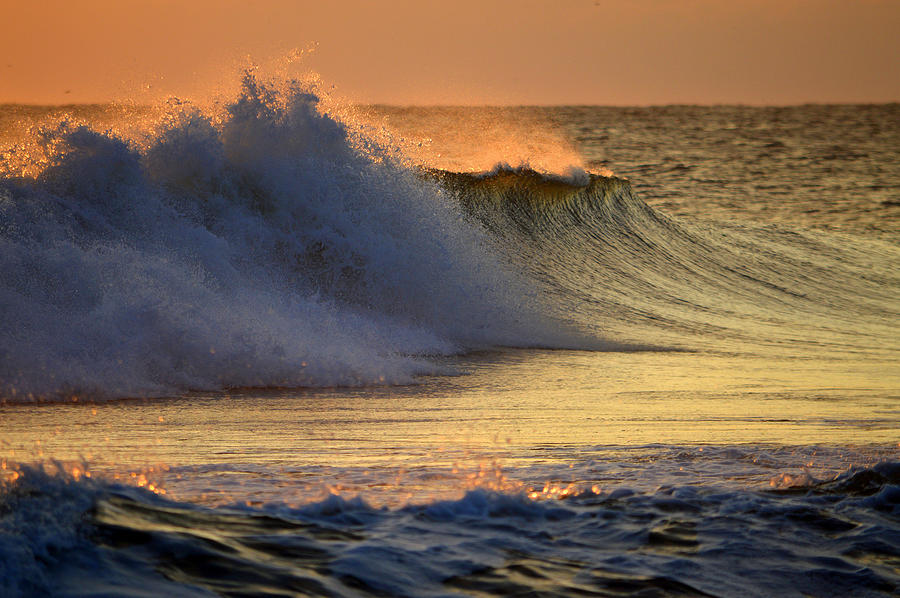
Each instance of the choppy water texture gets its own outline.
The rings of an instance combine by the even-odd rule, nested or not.
[[[896,333],[900,308],[900,120],[897,105],[869,106],[601,108],[347,108],[298,83],[262,84],[248,75],[241,96],[212,110],[174,101],[164,108],[0,106],[0,593],[13,596],[288,595],[889,596],[900,592],[900,338]]]

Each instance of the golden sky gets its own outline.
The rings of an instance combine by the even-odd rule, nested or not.
[[[462,0],[450,1],[275,0],[0,0],[0,102],[43,103],[95,102],[129,98],[148,102],[170,95],[196,97],[232,81],[249,60],[267,64],[314,43],[317,50],[302,60],[303,68],[314,69],[341,94],[357,101],[408,104],[621,104],[712,103],[786,104],[808,102],[883,102],[900,100],[900,0]]]

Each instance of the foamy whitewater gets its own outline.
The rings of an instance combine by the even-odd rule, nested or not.
[[[3,336],[2,375],[4,396],[26,398],[73,394],[142,396],[188,389],[245,386],[314,386],[409,382],[413,375],[434,370],[413,356],[495,344],[528,345],[566,342],[543,319],[521,281],[487,249],[482,233],[466,223],[451,196],[385,156],[360,153],[344,126],[316,110],[317,97],[294,90],[278,96],[248,78],[244,92],[217,128],[199,113],[181,113],[144,148],[135,148],[114,137],[64,122],[41,139],[48,166],[34,179],[7,178],[3,185]]]
[[[307,83],[264,83],[247,74],[239,97],[214,110],[174,101],[166,108],[0,106],[0,594],[12,596],[306,596],[588,595],[593,596],[890,596],[900,591],[900,318],[900,108],[896,105],[775,108],[338,108]]]

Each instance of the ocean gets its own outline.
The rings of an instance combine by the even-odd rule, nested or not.
[[[16,596],[893,596],[900,586],[900,106],[414,107],[347,105],[310,83],[260,81],[248,74],[237,97],[204,104],[173,100],[162,106],[0,106],[0,595]]]

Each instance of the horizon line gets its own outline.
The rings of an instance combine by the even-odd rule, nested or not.
[[[711,107],[784,108],[815,106],[886,106],[900,104],[900,99],[885,101],[809,101],[786,103],[724,102],[709,102],[693,103],[679,102],[657,103],[585,103],[581,102],[569,103],[404,103],[378,102],[349,102],[352,106],[376,108],[551,108],[574,107],[607,108],[656,108],[679,107]],[[51,103],[39,102],[0,101],[0,108],[13,106],[43,108],[120,106],[150,108],[164,104],[166,99],[157,102],[141,103],[125,100]]]

